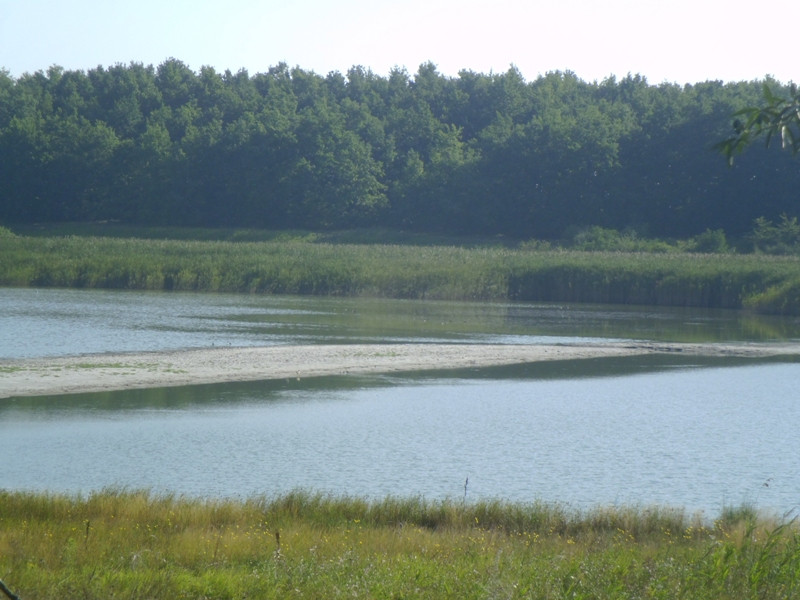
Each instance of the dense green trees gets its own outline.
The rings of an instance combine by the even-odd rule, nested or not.
[[[714,230],[738,236],[753,230],[755,219],[797,215],[798,166],[776,148],[753,148],[729,169],[712,149],[713,142],[724,137],[733,112],[758,102],[762,82],[651,85],[639,75],[588,83],[569,72],[549,73],[527,83],[516,69],[486,75],[464,70],[456,77],[443,77],[432,63],[422,64],[414,75],[397,68],[384,77],[358,66],[324,76],[282,63],[255,75],[203,67],[196,73],[180,60],[170,59],[155,67],[135,64],[68,72],[58,67],[15,78],[0,70],[0,222],[114,219],[132,223],[269,227],[342,228],[374,224],[408,229],[555,239],[593,225],[647,235],[687,237]],[[789,93],[770,80],[776,94]]]

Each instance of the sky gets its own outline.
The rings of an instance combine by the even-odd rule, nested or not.
[[[791,27],[800,18],[800,0],[771,0],[764,4],[731,0],[407,0],[400,2],[384,0],[224,0],[0,0],[0,67],[15,77],[57,65],[69,70],[85,70],[134,62],[157,66],[169,58],[179,59],[197,72],[203,65],[234,72],[244,69],[254,75],[282,62],[322,75],[359,65],[385,77],[394,68],[405,68],[412,77],[421,63],[433,62],[442,75],[456,77],[461,69],[485,74],[506,72],[513,64],[528,81],[551,71],[571,71],[586,81],[600,81],[610,76],[644,75],[651,84],[666,82],[683,84],[711,80],[734,81],[761,79],[769,75],[784,83],[800,80],[800,68]]]

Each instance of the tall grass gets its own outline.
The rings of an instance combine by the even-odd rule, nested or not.
[[[0,578],[22,598],[337,598],[677,598],[791,598],[800,592],[800,536],[795,523],[756,519],[746,512],[710,523],[671,509],[604,508],[581,513],[556,505],[442,501],[390,498],[374,502],[296,492],[275,499],[201,500],[136,492],[108,490],[84,497],[0,491]]]
[[[770,313],[800,314],[800,258],[751,255],[668,253],[622,253],[512,249],[500,247],[416,246],[380,244],[332,244],[303,240],[247,242],[90,237],[36,237],[0,235],[0,285],[260,293],[336,295],[467,300],[518,300],[741,308]]]

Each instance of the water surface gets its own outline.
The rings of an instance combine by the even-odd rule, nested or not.
[[[469,377],[329,378],[307,382],[271,382],[79,395],[65,398],[14,399],[0,408],[0,453],[7,457],[0,472],[0,488],[82,492],[116,486],[208,496],[277,495],[297,488],[377,498],[387,495],[460,498],[468,476],[468,497],[561,502],[581,508],[611,504],[665,504],[717,515],[723,506],[749,502],[781,514],[800,504],[799,405],[793,392],[799,368],[795,363],[770,363],[733,367],[626,358],[567,362],[532,368],[517,367],[516,378],[495,379],[496,374],[476,371]]]
[[[800,340],[800,319],[757,316],[735,311],[528,303],[484,303],[235,295],[119,291],[0,288],[0,358],[47,356],[108,352],[168,350],[197,347],[321,343],[380,342],[552,343],[590,339],[644,339],[666,341],[777,341]]]
[[[723,506],[748,502],[783,515],[800,505],[800,405],[796,391],[800,365],[796,360],[714,359],[673,355],[571,361],[387,376],[350,376],[0,400],[0,488],[82,493],[113,486],[213,497],[274,496],[297,488],[375,498],[387,495],[459,498],[475,499],[546,500],[582,508],[606,504],[673,505],[717,515]],[[533,343],[609,339],[677,341],[786,341],[799,339],[797,319],[768,318],[727,311],[502,303],[498,304],[116,292],[0,289],[0,356],[13,357],[205,347],[299,343],[406,342]]]

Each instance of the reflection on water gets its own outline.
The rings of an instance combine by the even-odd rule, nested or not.
[[[615,503],[676,505],[717,514],[723,505],[748,501],[783,513],[800,505],[799,405],[795,389],[800,367],[796,361],[740,361],[672,355],[584,360],[386,376],[348,376],[2,400],[0,408],[0,488],[85,492],[113,485],[206,496],[274,495],[298,488],[370,497],[422,495],[429,498],[460,497],[469,476],[469,497],[563,502],[581,507]],[[674,341],[783,341],[800,339],[800,319],[755,316],[733,311],[504,303],[472,303],[58,290],[0,289],[0,358],[204,347],[307,343],[399,342],[548,343],[590,338]]]
[[[86,290],[0,289],[0,358],[130,351],[146,351],[194,347],[263,345],[297,343],[402,342],[549,343],[587,338],[660,340],[665,341],[763,341],[800,339],[800,319],[758,316],[741,312],[666,308],[618,307],[516,303],[483,303],[261,296]]]
[[[746,365],[669,356],[566,361],[513,367],[391,377],[344,377],[204,386],[45,398],[11,399],[0,407],[0,452],[6,458],[0,468],[0,488],[78,492],[116,485],[206,496],[274,495],[298,488],[378,498],[388,494],[431,498],[460,497],[467,476],[470,498],[540,499],[585,507],[601,504],[667,504],[717,514],[723,505],[750,502],[784,513],[800,504],[799,405],[794,392],[800,367],[796,362],[765,361]]]

